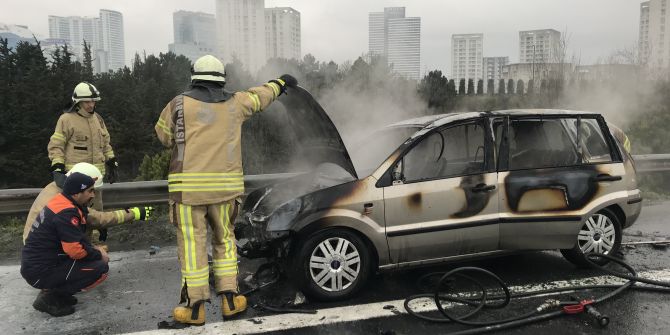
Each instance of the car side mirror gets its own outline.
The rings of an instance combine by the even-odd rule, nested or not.
[[[400,160],[394,167],[392,171],[391,178],[392,176],[392,184],[395,185],[403,184],[404,182],[404,177],[402,171],[402,160]]]

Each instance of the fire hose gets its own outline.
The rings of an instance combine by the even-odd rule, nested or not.
[[[622,260],[608,255],[589,253],[586,257],[593,267],[611,275],[628,281],[622,284],[592,285],[573,286],[529,292],[510,293],[509,289],[502,279],[495,274],[485,269],[474,267],[460,267],[443,274],[437,283],[434,293],[413,295],[405,299],[404,306],[408,313],[422,320],[444,323],[451,322],[476,327],[452,333],[460,335],[469,334],[478,334],[517,327],[565,315],[577,314],[585,312],[596,320],[597,324],[603,327],[607,326],[610,319],[595,309],[594,305],[598,304],[613,298],[630,289],[657,292],[670,293],[670,283],[639,277],[634,269]],[[593,299],[579,299],[573,296],[566,300],[549,299],[531,311],[515,316],[500,320],[486,321],[474,321],[469,319],[484,309],[503,309],[514,299],[566,292],[575,292],[594,289],[613,289],[609,292]],[[442,288],[448,287],[448,284],[457,278],[466,279],[480,289],[481,295],[477,298],[463,298],[447,295],[442,292]],[[413,300],[432,297],[442,317],[432,317],[420,314],[410,308],[410,304]],[[502,289],[503,294],[489,295],[483,283],[470,274],[477,274],[492,279]],[[442,305],[444,301],[451,302],[456,304],[474,306],[473,310],[463,315],[456,316]],[[617,272],[592,262],[600,258],[604,258],[623,267],[629,274]],[[640,286],[635,283],[643,283],[654,286]]]

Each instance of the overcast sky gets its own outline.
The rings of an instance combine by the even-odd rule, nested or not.
[[[615,50],[634,47],[638,39],[639,0],[403,0],[265,0],[266,7],[289,6],[301,12],[302,54],[312,53],[318,60],[341,62],[353,60],[368,50],[368,12],[383,11],[383,7],[406,6],[406,16],[421,16],[421,73],[437,68],[450,73],[450,40],[452,34],[467,33],[484,33],[484,56],[509,56],[512,63],[518,61],[518,31],[550,28],[569,33],[569,52],[581,57],[581,64],[588,64],[608,55]],[[0,19],[1,23],[26,25],[34,32],[48,38],[48,15],[97,17],[101,8],[121,11],[124,17],[126,56],[127,64],[134,53],[143,50],[149,53],[167,52],[167,45],[173,41],[172,13],[178,10],[200,11],[214,14],[215,0],[56,0],[2,0]]]

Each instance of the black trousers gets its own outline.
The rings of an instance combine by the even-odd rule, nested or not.
[[[32,286],[39,289],[47,289],[71,295],[81,291],[86,291],[96,286],[106,279],[109,268],[107,263],[100,260],[93,261],[68,260],[49,270],[35,276],[23,274],[24,279]]]

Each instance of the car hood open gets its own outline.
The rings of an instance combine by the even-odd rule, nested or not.
[[[308,162],[311,166],[316,167],[323,163],[333,163],[339,165],[357,179],[356,169],[337,129],[322,107],[306,89],[299,87],[289,88],[286,94],[280,97],[279,101],[284,105],[289,126],[295,136],[299,151],[299,159]]]

